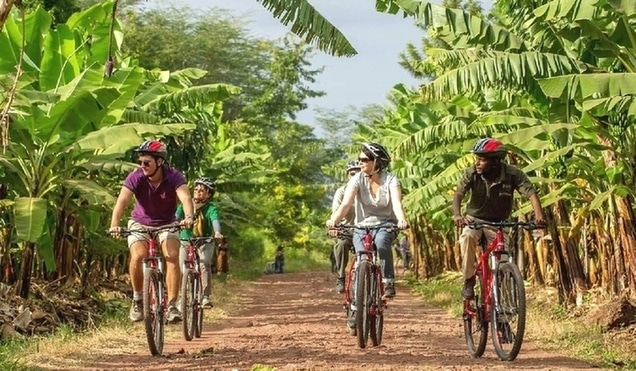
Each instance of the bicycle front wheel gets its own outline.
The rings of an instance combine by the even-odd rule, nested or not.
[[[383,332],[383,308],[384,310],[381,288],[382,282],[378,271],[379,267],[375,266],[371,281],[372,295],[371,311],[370,316],[370,337],[374,346],[378,346],[381,344]]]
[[[161,277],[159,272],[155,269],[146,269],[144,274],[143,293],[143,306],[145,330],[149,349],[152,355],[162,355],[164,340],[164,313],[162,301],[163,288],[161,284]]]
[[[502,360],[507,361],[511,361],[515,359],[520,351],[523,340],[525,330],[526,310],[526,303],[525,290],[521,274],[517,266],[509,262],[499,264],[497,274],[497,280],[494,289],[498,298],[498,305],[492,305],[490,314],[491,320],[491,331],[493,344],[498,357]]]
[[[471,299],[465,299],[465,310],[463,316],[464,331],[467,347],[470,355],[475,358],[481,357],[484,353],[487,341],[488,331],[488,319],[484,307],[484,300],[480,296],[483,283],[480,275],[475,276],[476,282],[474,290],[475,296]]]
[[[183,334],[186,341],[191,341],[194,335],[196,325],[195,310],[195,289],[196,273],[191,269],[185,269],[182,274],[180,294],[181,298],[181,308],[183,328]]]
[[[370,321],[369,317],[370,307],[370,297],[369,293],[370,289],[370,280],[371,276],[370,267],[370,262],[367,260],[361,260],[357,269],[356,290],[356,321],[358,344],[360,348],[365,348],[367,343],[370,329]]]

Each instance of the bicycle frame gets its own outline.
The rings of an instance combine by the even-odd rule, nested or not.
[[[503,230],[503,226],[498,226],[495,237],[488,247],[480,254],[473,276],[479,275],[482,279],[481,292],[481,300],[483,300],[483,306],[474,310],[471,308],[469,300],[464,300],[464,312],[472,316],[476,316],[485,323],[488,323],[489,319],[490,308],[493,303],[492,286],[497,277],[493,273],[501,259],[501,256],[505,254],[509,256],[511,254],[505,248],[505,238]],[[498,303],[497,293],[495,291],[494,300],[496,306]],[[481,309],[481,313],[477,312]]]
[[[494,239],[480,254],[474,273],[474,278],[480,282],[479,294],[464,300],[464,332],[469,352],[473,357],[481,357],[485,349],[488,335],[488,327],[492,335],[491,339],[496,352],[501,360],[511,361],[516,358],[522,346],[525,329],[526,307],[526,300],[522,274],[511,258],[512,254],[506,250],[504,228],[511,227],[517,228],[521,227],[528,230],[540,229],[544,227],[534,223],[502,221],[498,222],[476,221],[468,224],[471,229],[480,229],[486,226],[496,227]],[[501,278],[505,282],[497,282]],[[474,336],[479,332],[479,338]],[[509,315],[513,317],[511,323]]]
[[[158,243],[158,233],[162,232],[160,229],[155,231],[149,230],[150,239],[148,241],[148,255],[143,260],[142,264],[144,273],[149,269],[156,269],[159,274],[159,280],[160,290],[159,288],[160,306],[162,309],[161,317],[163,318],[167,310],[167,298],[165,292],[165,262],[163,257],[159,254]]]
[[[363,258],[372,262],[372,266],[377,268],[375,274],[377,274],[379,282],[382,282],[382,273],[379,262],[379,257],[376,246],[373,239],[372,228],[368,228],[351,226],[341,226],[342,228],[353,229],[362,229],[366,231],[362,238],[364,250],[360,251],[354,251],[355,257],[354,261],[349,266],[348,272],[346,277],[345,290],[343,294],[344,298],[344,305],[345,309],[351,306],[350,294],[352,291],[352,285],[355,280],[354,274],[357,267]],[[384,296],[384,285],[379,284],[381,296]],[[381,311],[386,307],[386,300],[383,300]],[[376,308],[372,308],[372,314],[375,314]]]

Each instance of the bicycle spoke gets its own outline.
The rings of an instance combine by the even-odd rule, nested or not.
[[[491,329],[495,350],[500,359],[510,361],[515,359],[520,350],[525,330],[525,315],[526,308],[525,295],[525,291],[519,270],[513,263],[503,263],[499,265],[496,289],[498,305],[492,307],[491,312]]]

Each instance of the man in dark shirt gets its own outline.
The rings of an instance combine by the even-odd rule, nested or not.
[[[544,224],[544,217],[536,190],[525,174],[519,169],[502,161],[507,152],[505,146],[498,140],[490,138],[479,139],[472,150],[476,158],[475,165],[465,170],[463,175],[458,184],[453,201],[454,222],[457,227],[463,226],[469,221],[502,221],[508,219],[511,215],[513,203],[513,193],[516,189],[524,198],[530,200],[535,216],[535,223]],[[462,292],[463,298],[470,299],[474,297],[475,276],[474,278],[476,250],[479,239],[484,235],[490,244],[495,237],[496,229],[485,227],[478,230],[464,227],[460,239],[464,285]],[[471,196],[466,208],[466,216],[461,216],[461,204],[465,193],[470,190]]]

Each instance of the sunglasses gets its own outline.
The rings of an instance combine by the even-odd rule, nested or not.
[[[367,162],[373,161],[372,159],[365,157],[359,157],[358,160],[360,162],[366,163]]]
[[[149,160],[141,160],[139,161],[138,162],[138,163],[140,166],[149,167],[151,163]]]
[[[354,176],[359,172],[355,171],[352,171],[348,173],[349,174],[347,175]]]

